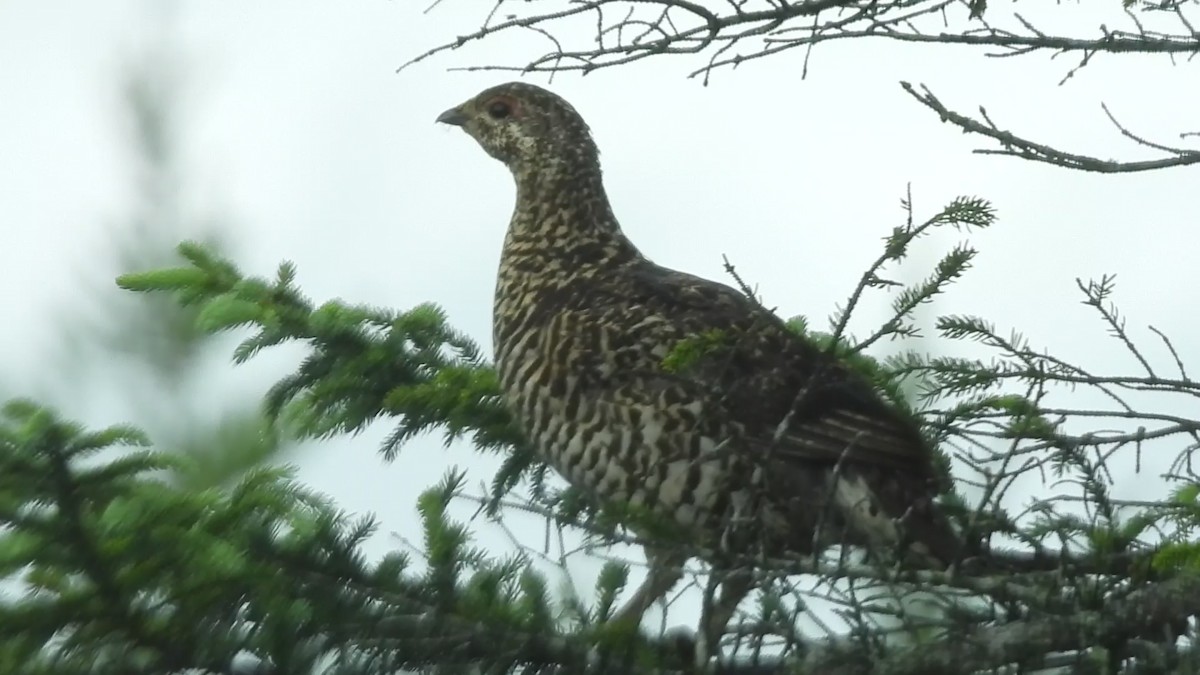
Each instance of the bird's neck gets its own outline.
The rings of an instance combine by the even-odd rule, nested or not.
[[[546,162],[535,169],[514,171],[517,190],[516,202],[503,253],[506,258],[536,258],[546,261],[553,260],[574,267],[619,263],[640,255],[622,231],[609,203],[597,162]]]
[[[517,200],[502,252],[494,301],[494,338],[498,368],[504,377],[511,375],[515,357],[507,354],[523,331],[539,331],[569,302],[581,302],[584,295],[578,290],[605,278],[617,277],[622,267],[644,259],[622,232],[611,210],[598,171],[593,172],[549,171],[526,175],[517,172]]]

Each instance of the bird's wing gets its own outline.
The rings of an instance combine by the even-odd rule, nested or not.
[[[883,399],[868,379],[790,330],[781,319],[741,293],[725,285],[647,263],[629,274],[630,299],[645,304],[691,335],[708,330],[728,331],[733,343],[700,357],[682,377],[700,380],[711,391],[719,392],[725,409],[765,451],[776,453],[782,459],[828,465],[840,462],[862,462],[922,474],[932,470],[932,455],[913,418]]]
[[[827,534],[847,537],[846,543],[917,542],[921,552],[940,565],[958,558],[961,542],[935,506],[934,495],[947,486],[915,421],[880,396],[868,379],[790,330],[779,318],[731,287],[648,265],[589,284],[586,292],[571,294],[570,307],[557,310],[612,327],[607,335],[608,357],[627,349],[639,355],[632,367],[614,360],[610,376],[598,385],[595,395],[605,399],[620,386],[622,393],[607,399],[627,410],[638,395],[646,402],[631,418],[644,421],[639,433],[653,435],[666,430],[677,448],[722,447],[726,440],[738,456],[765,468],[764,486],[788,516],[789,550],[807,551],[823,514],[834,514],[837,521]],[[733,339],[701,353],[682,369],[668,368],[660,361],[682,340],[716,331]],[[675,404],[676,412],[668,415],[662,404]]]

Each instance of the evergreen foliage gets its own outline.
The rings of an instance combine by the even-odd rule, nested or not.
[[[89,432],[28,401],[13,401],[4,408],[0,478],[3,575],[21,582],[0,607],[0,673],[153,673],[198,668],[211,672],[378,673],[426,667],[438,672],[685,672],[689,663],[674,634],[646,637],[605,622],[627,580],[628,568],[614,562],[598,574],[593,602],[558,594],[521,553],[506,557],[475,547],[467,527],[449,517],[447,507],[464,494],[462,476],[454,472],[415,499],[425,530],[420,562],[400,553],[367,562],[359,550],[375,523],[351,519],[277,469],[257,469],[225,487],[185,488],[189,456],[148,449],[146,436],[126,426]],[[963,244],[946,253],[929,278],[905,285],[882,281],[881,270],[903,258],[911,241],[940,223],[990,224],[992,211],[979,200],[961,200],[947,210],[965,209],[965,219],[942,215],[897,229],[824,335],[796,319],[795,328],[849,358],[904,402],[898,382],[915,380],[920,400],[908,400],[946,449],[967,443],[983,481],[981,499],[953,498],[964,526],[1007,534],[1035,550],[1060,541],[1102,556],[1147,550],[1141,541],[1150,530],[1174,526],[1151,561],[1160,583],[1196,566],[1197,551],[1188,534],[1199,524],[1196,481],[1184,481],[1169,501],[1127,516],[1108,492],[1103,463],[1091,449],[1132,439],[1067,434],[1062,421],[1068,414],[1042,405],[1039,392],[1055,384],[1166,389],[1194,397],[1190,379],[1100,377],[1033,349],[1022,336],[1004,336],[980,317],[943,317],[936,325],[944,337],[982,343],[995,353],[994,360],[923,356],[910,352],[879,361],[860,349],[888,335],[910,335],[911,311],[958,279],[974,253]],[[121,276],[119,285],[135,292],[171,292],[205,332],[253,328],[233,353],[240,363],[266,347],[299,340],[309,349],[298,369],[271,388],[264,408],[293,431],[315,439],[356,432],[377,419],[396,425],[380,452],[391,460],[412,437],[433,431],[507,457],[487,503],[497,515],[515,504],[591,531],[598,542],[629,541],[620,524],[639,515],[606,509],[597,514],[565,492],[544,489],[545,471],[530,457],[498,398],[494,373],[474,341],[451,327],[440,309],[426,304],[401,312],[331,302],[316,306],[297,290],[295,267],[285,262],[272,280],[247,276],[203,244],[180,245],[186,265]],[[743,622],[737,657],[724,672],[778,672],[787,658],[822,672],[868,672],[871,663],[891,663],[895,672],[951,672],[907,645],[947,639],[957,631],[1028,617],[1085,616],[1078,612],[1151,593],[1148,568],[1100,577],[1061,571],[1009,580],[907,572],[827,560],[786,562],[765,584],[757,610]],[[1094,518],[1067,512],[1055,498],[1037,501],[1031,525],[993,508],[1015,472],[995,471],[979,453],[1010,457],[1047,450],[1046,468],[1078,484]],[[863,597],[847,607],[850,636],[826,641],[795,633],[806,602],[787,579],[796,573],[816,573]],[[894,292],[895,317],[857,343],[845,331],[851,309],[871,288]],[[1074,650],[1074,663],[1091,662],[1102,646],[1118,664],[1149,636],[1137,631],[1108,646],[1110,628],[1100,622],[1077,627],[1091,641]],[[1111,280],[1081,285],[1090,303],[1125,335],[1110,305]],[[915,624],[881,629],[880,620],[898,612],[928,617]],[[1200,423],[1174,417],[1158,436],[1196,432]],[[1182,657],[1160,641],[1156,655],[1177,664]],[[524,479],[534,488],[516,499],[508,492]],[[988,448],[988,438],[1012,445],[1007,455]],[[1029,393],[1013,393],[1009,380],[1019,382]],[[933,611],[912,603],[923,596]]]

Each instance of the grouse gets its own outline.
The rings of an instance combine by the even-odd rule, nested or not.
[[[898,551],[937,567],[951,566],[962,554],[962,543],[933,500],[947,485],[913,417],[882,398],[866,378],[802,337],[753,299],[728,286],[660,266],[647,259],[621,230],[604,190],[598,150],[586,123],[568,102],[541,87],[515,82],[492,87],[440,115],[436,121],[463,128],[488,154],[508,166],[516,182],[516,202],[503,246],[495,292],[493,333],[496,367],[504,399],[538,455],[571,484],[599,501],[626,505],[661,518],[714,561],[722,555],[775,556],[815,553],[835,543]],[[678,580],[678,554],[648,546],[647,555],[659,563],[625,610],[635,619]],[[735,601],[750,590],[743,584]]]

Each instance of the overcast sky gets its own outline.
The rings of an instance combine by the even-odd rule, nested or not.
[[[927,84],[950,107],[970,113],[980,104],[1004,128],[1080,153],[1131,160],[1148,156],[1114,130],[1099,107],[1104,101],[1128,128],[1169,144],[1200,119],[1196,65],[1151,56],[1099,57],[1062,87],[1057,85],[1075,61],[1038,56],[991,60],[972,50],[846,41],[816,48],[803,80],[801,51],[718,73],[708,87],[684,77],[701,62],[683,57],[555,80],[552,86],[586,117],[602,150],[609,194],[626,232],[659,263],[721,280],[724,254],[781,314],[823,319],[845,298],[891,228],[903,222],[900,200],[911,182],[918,217],[931,215],[957,194],[985,196],[999,211],[998,227],[971,237],[982,252],[974,271],[936,306],[938,312],[980,314],[1099,371],[1136,373],[1135,365],[1080,299],[1073,279],[1118,274],[1118,301],[1134,333],[1162,365],[1169,363],[1145,327],[1151,323],[1174,338],[1183,358],[1200,368],[1197,322],[1200,191],[1196,168],[1117,176],[1094,175],[970,152],[985,141],[958,133],[901,91],[899,80]],[[92,267],[135,191],[118,87],[124,66],[165,46],[178,57],[184,78],[182,137],[191,206],[196,212],[228,219],[235,258],[247,272],[270,275],[281,259],[295,260],[307,295],[402,308],[430,300],[444,306],[456,325],[488,343],[494,271],[514,195],[510,175],[459,130],[433,124],[437,113],[508,77],[501,73],[446,72],[449,66],[517,61],[543,47],[525,38],[479,45],[396,72],[407,58],[476,27],[490,3],[448,0],[427,14],[423,2],[218,2],[5,0],[0,5],[0,205],[5,237],[0,252],[6,327],[0,334],[7,394],[40,392],[48,337],[62,326],[49,321],[47,309],[85,296],[72,271]],[[377,512],[389,529],[414,538],[413,498],[454,463],[471,465],[474,479],[487,480],[491,466],[461,449],[443,452],[437,440],[416,442],[391,466],[373,452],[387,424],[357,438],[306,447],[297,458],[303,479],[354,512]],[[279,357],[250,378],[223,362],[212,373],[212,407],[218,409],[251,378],[256,395],[295,362]],[[115,398],[63,411],[95,425],[137,417]],[[1143,460],[1143,473],[1125,472],[1119,493],[1157,497],[1156,462]],[[1044,18],[1084,33],[1101,20],[1073,3]],[[912,261],[914,274],[922,274],[957,235],[926,243]],[[888,298],[874,295],[855,324],[864,329],[881,316]],[[384,536],[373,544],[378,552],[397,542]]]

